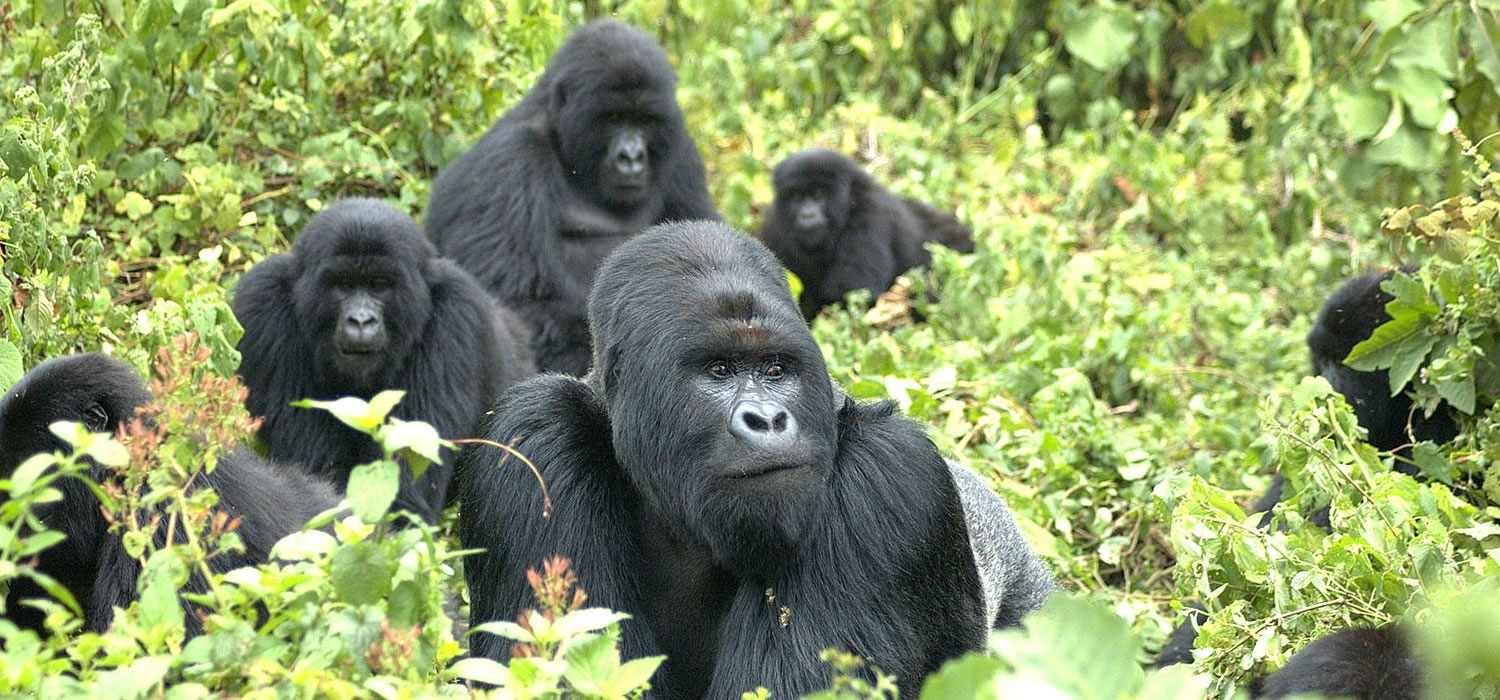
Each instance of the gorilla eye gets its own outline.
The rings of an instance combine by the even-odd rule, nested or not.
[[[92,432],[102,432],[106,430],[108,419],[107,413],[103,407],[99,404],[95,403],[85,409],[82,416],[84,425]]]
[[[766,378],[774,380],[784,377],[786,372],[785,367],[779,363],[773,363],[766,368],[765,373]]]
[[[727,379],[733,374],[728,363],[721,360],[712,362],[708,365],[707,370],[710,375],[717,379]]]

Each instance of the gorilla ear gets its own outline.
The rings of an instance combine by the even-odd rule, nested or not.
[[[82,421],[86,428],[91,432],[107,432],[109,425],[109,417],[107,412],[101,404],[97,403],[93,403],[83,410],[82,417]]]
[[[598,369],[606,395],[612,395],[619,381],[619,364],[620,350],[617,346],[609,348],[604,354],[603,363]]]

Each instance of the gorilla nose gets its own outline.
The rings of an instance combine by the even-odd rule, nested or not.
[[[647,167],[647,153],[643,139],[637,135],[621,139],[617,144],[616,151],[616,166],[621,174],[631,176],[641,175]]]
[[[816,202],[808,201],[799,206],[796,216],[796,222],[799,227],[808,228],[821,225],[825,223],[825,219],[821,205]]]
[[[347,338],[355,343],[362,344],[369,344],[376,341],[381,331],[381,322],[379,316],[370,310],[360,309],[348,313],[344,321],[344,331]]]
[[[792,443],[797,438],[797,425],[795,419],[784,406],[774,401],[744,400],[735,405],[731,418],[730,432],[751,446],[766,448],[778,448]]]

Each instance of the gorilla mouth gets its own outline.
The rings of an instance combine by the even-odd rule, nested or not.
[[[737,479],[750,479],[769,475],[785,471],[803,468],[804,464],[792,462],[782,462],[757,465],[746,468],[729,471],[725,473],[726,477]]]

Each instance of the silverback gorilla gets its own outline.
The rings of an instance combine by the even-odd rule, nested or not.
[[[582,380],[553,375],[527,381],[500,399],[482,432],[489,439],[510,443],[534,462],[551,488],[553,512],[541,518],[541,495],[491,447],[465,448],[458,465],[461,546],[484,550],[465,561],[474,623],[512,619],[535,604],[524,573],[555,553],[570,558],[591,601],[633,614],[623,627],[623,653],[630,657],[662,653],[669,657],[652,681],[654,698],[733,697],[763,684],[777,697],[794,697],[827,686],[829,674],[817,657],[823,648],[839,647],[898,677],[903,694],[912,694],[942,661],[981,645],[988,620],[963,509],[948,466],[918,425],[898,415],[891,403],[860,403],[837,393],[773,255],[754,240],[713,221],[661,225],[623,244],[602,265],[588,305],[593,338],[593,369]],[[483,634],[472,641],[472,654],[508,659],[508,640]],[[1032,591],[999,572],[1008,596],[1026,600]],[[1018,538],[1017,561],[1033,557]],[[1021,613],[1004,600],[993,608]]]
[[[101,354],[85,354],[49,360],[33,369],[0,400],[0,475],[8,479],[25,459],[39,452],[66,451],[66,445],[47,428],[55,421],[77,421],[93,432],[113,432],[153,399],[133,370],[122,362]],[[39,507],[33,513],[47,528],[66,534],[66,539],[39,554],[36,569],[63,585],[82,607],[86,630],[103,631],[111,625],[114,607],[127,607],[137,596],[137,581],[142,567],[138,559],[129,555],[118,533],[113,531],[93,491],[79,479],[64,479],[56,483],[63,498]],[[273,544],[321,512],[338,504],[339,498],[331,488],[302,474],[267,464],[244,448],[220,458],[216,468],[204,476],[205,485],[218,493],[219,509],[241,522],[236,530],[246,547],[243,552],[224,552],[209,561],[210,568],[218,573],[265,561]],[[48,597],[34,581],[23,577],[11,580],[6,602],[5,617],[21,627],[41,631],[44,613],[21,601]],[[184,601],[186,630],[190,637],[201,632],[201,623],[190,604]],[[111,471],[93,463],[88,476],[100,485],[111,481]],[[194,571],[185,589],[196,592],[209,590],[200,572]],[[166,527],[157,532],[157,546],[165,543]],[[180,530],[174,539],[184,540]]]
[[[352,467],[380,458],[380,449],[369,437],[348,427],[323,410],[291,407],[290,402],[305,398],[369,397],[387,388],[408,392],[392,413],[400,418],[430,422],[443,437],[467,437],[490,402],[503,390],[533,372],[520,323],[497,306],[468,274],[438,255],[411,218],[377,199],[342,200],[312,218],[287,253],[263,260],[246,273],[234,292],[233,309],[245,332],[238,346],[242,355],[239,372],[248,389],[247,410],[265,418],[259,433],[274,461],[298,464],[343,490]],[[453,461],[445,455],[444,464],[433,464],[415,484],[405,469],[395,505],[434,523],[445,502]]]
[[[807,149],[791,156],[776,166],[773,172],[774,200],[767,209],[761,232],[762,239],[788,269],[795,273],[804,285],[800,304],[804,317],[810,320],[826,305],[842,301],[846,293],[859,289],[869,290],[872,299],[890,288],[900,274],[928,263],[930,258],[922,243],[932,240],[962,253],[975,250],[971,230],[946,213],[917,200],[892,194],[848,157],[827,149]]]
[[[646,33],[614,21],[598,20],[578,29],[558,51],[533,89],[487,131],[474,147],[442,171],[433,184],[425,230],[441,252],[471,272],[501,303],[517,312],[531,328],[538,369],[581,376],[588,368],[590,345],[586,316],[587,295],[596,269],[607,254],[626,239],[655,224],[668,220],[718,219],[706,186],[704,167],[675,99],[676,76],[661,47]]]

